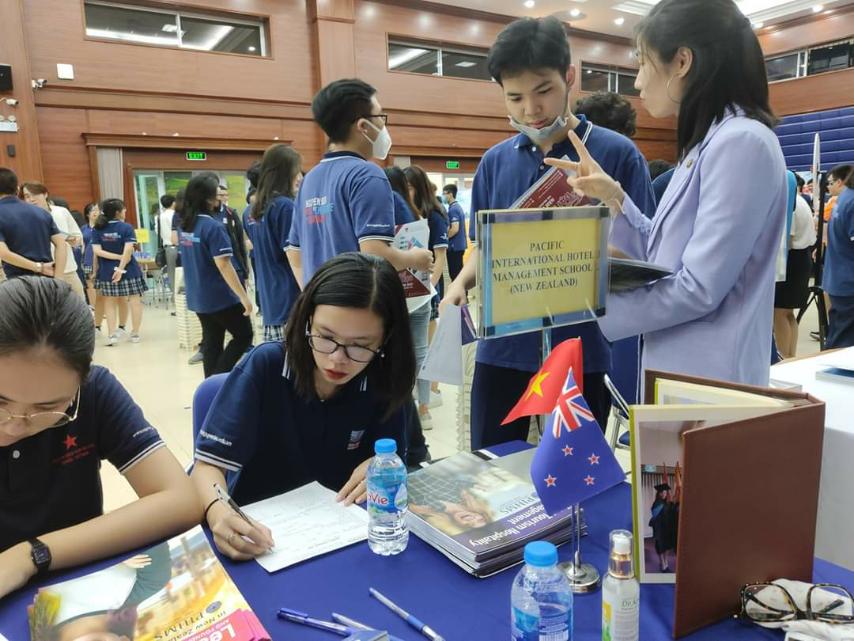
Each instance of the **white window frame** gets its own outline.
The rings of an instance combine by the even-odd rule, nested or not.
[[[212,52],[183,46],[183,32],[181,22],[182,17],[211,21],[219,20],[226,24],[234,24],[255,27],[259,28],[259,39],[261,48],[260,55],[255,57],[268,57],[267,37],[265,25],[266,21],[262,18],[257,19],[230,17],[226,18],[218,14],[208,14],[191,11],[185,11],[178,9],[169,9],[157,7],[137,5],[107,0],[84,0],[84,22],[85,20],[85,6],[90,5],[167,15],[175,18],[177,47],[183,50],[190,51]],[[120,40],[106,37],[99,37],[98,40],[116,41]],[[250,55],[237,52],[213,52],[241,55]],[[124,40],[123,43],[130,44],[145,44]],[[159,45],[153,44],[152,46],[160,46],[167,49],[173,45]],[[89,25],[84,25],[85,29]]]

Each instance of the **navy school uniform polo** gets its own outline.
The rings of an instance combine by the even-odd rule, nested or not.
[[[52,246],[51,237],[61,233],[51,215],[41,208],[24,202],[13,196],[0,198],[0,242],[4,242],[10,250],[34,262],[49,263],[53,261],[51,250]],[[30,275],[35,275],[31,271],[3,262],[3,268],[7,278]]]
[[[359,242],[369,240],[393,241],[395,228],[394,205],[391,186],[383,170],[379,166],[352,152],[332,152],[325,155],[321,162],[306,174],[299,191],[288,241],[288,249],[300,251],[304,284],[308,282],[322,264],[341,253],[360,250]]]
[[[478,168],[473,185],[469,234],[472,240],[476,240],[476,212],[480,210],[507,209],[551,167],[544,164],[542,151],[533,144],[527,136],[520,134],[494,146],[487,151]],[[589,123],[584,115],[578,115],[580,122],[574,131],[584,142],[591,155],[609,175],[619,182],[624,190],[642,211],[652,214],[656,206],[646,161],[632,142],[621,134]],[[542,337],[540,331],[520,335],[478,341],[476,362],[517,370],[535,372],[540,366]],[[610,346],[594,321],[552,330],[552,344],[556,345],[569,338],[581,337],[583,346],[584,373],[606,372],[611,364]],[[566,155],[570,160],[578,161],[578,155],[570,142],[566,139],[548,151],[547,157],[560,158]]]
[[[428,247],[431,251],[443,248],[447,249],[449,244],[448,234],[449,224],[448,218],[436,210],[433,210],[428,217],[428,222],[429,234]]]
[[[102,250],[119,255],[123,254],[127,243],[136,243],[137,241],[134,228],[129,223],[117,220],[112,220],[102,229],[93,228],[91,241],[93,245],[99,245]],[[111,281],[115,269],[119,264],[118,260],[98,257],[98,270],[96,280],[106,282]],[[142,271],[133,255],[125,268],[126,272],[124,278],[128,280],[142,278]]]
[[[285,254],[285,248],[293,214],[294,202],[290,197],[278,196],[269,202],[261,219],[256,220],[249,216],[246,228],[249,232],[254,251],[256,284],[258,288],[264,325],[271,326],[284,325],[292,307],[298,297],[300,290]]]
[[[364,375],[344,385],[334,397],[325,401],[316,398],[306,399],[298,394],[286,366],[285,349],[282,344],[270,342],[256,347],[233,369],[213,403],[195,445],[195,459],[239,474],[233,494],[238,503],[252,502],[280,494],[316,480],[336,492],[343,486],[357,466],[372,456],[375,440],[392,437],[398,444],[398,454],[405,459],[404,423],[403,410],[398,410],[389,420],[383,420],[386,408],[372,393]]]
[[[184,273],[187,302],[187,307],[197,313],[213,313],[240,304],[240,301],[228,285],[215,264],[215,257],[234,255],[231,240],[224,225],[205,213],[197,216],[193,231],[184,231],[182,224],[178,229],[179,250]]]
[[[822,288],[830,295],[836,297],[854,297],[854,189],[845,188],[838,198],[828,226],[828,238],[822,282]]]
[[[412,211],[405,199],[399,194],[393,191],[394,217],[394,224],[397,226],[413,222],[415,219]]]
[[[0,450],[0,552],[24,540],[78,524],[101,515],[103,508],[100,468],[102,459],[108,460],[123,474],[163,445],[157,432],[146,420],[142,411],[115,377],[106,368],[94,366],[81,389],[78,418],[65,426],[48,429]]]
[[[449,239],[449,251],[464,252],[467,246],[466,239],[466,224],[465,215],[461,206],[458,202],[455,202],[448,207],[448,212],[449,226],[455,222],[459,223],[459,229],[457,233]]]

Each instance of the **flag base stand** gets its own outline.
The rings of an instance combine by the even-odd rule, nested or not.
[[[573,508],[573,519],[570,527],[574,527],[573,544],[573,560],[559,564],[559,568],[565,575],[569,581],[572,592],[578,594],[589,593],[599,589],[601,582],[601,577],[597,568],[591,564],[582,562],[580,551],[581,525],[581,512],[579,504],[575,504]]]
[[[588,593],[593,592],[599,589],[601,581],[600,573],[592,564],[581,562],[577,565],[574,561],[560,564],[559,567],[564,573],[569,581],[573,593]]]

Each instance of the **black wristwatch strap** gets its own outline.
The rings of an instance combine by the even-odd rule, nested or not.
[[[31,558],[37,570],[37,576],[42,576],[46,574],[50,567],[52,559],[50,549],[41,541],[37,538],[33,538],[28,541],[32,545]]]

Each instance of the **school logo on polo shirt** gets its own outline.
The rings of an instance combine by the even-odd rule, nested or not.
[[[64,452],[52,461],[53,465],[65,466],[85,458],[94,453],[96,446],[94,443],[79,443],[81,437],[68,433],[61,442],[64,448]]]
[[[304,214],[308,224],[323,224],[327,216],[331,215],[335,205],[329,201],[327,196],[320,196],[305,200]]]
[[[366,431],[367,430],[358,430],[354,431],[351,431],[349,441],[347,448],[348,451],[355,450],[360,447],[361,441]]]

